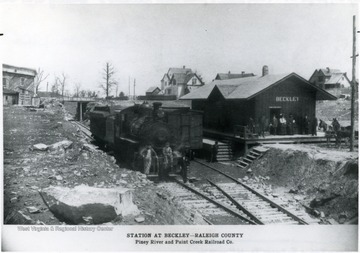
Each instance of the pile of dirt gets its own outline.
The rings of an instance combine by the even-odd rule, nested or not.
[[[260,159],[254,162],[251,166],[254,176],[270,176],[269,182],[276,187],[284,188],[293,195],[295,199],[308,208],[311,213],[320,216],[321,213],[324,222],[330,220],[334,220],[339,223],[343,223],[357,216],[358,212],[358,160],[357,153],[352,153],[341,151],[325,151],[318,147],[307,145],[268,145],[269,151]]]
[[[43,109],[29,110],[23,107],[4,107],[4,224],[41,224],[54,225],[63,223],[50,212],[38,192],[42,189],[50,187],[62,187],[73,188],[80,185],[85,185],[97,188],[110,188],[123,187],[133,191],[133,201],[140,211],[140,215],[136,216],[117,217],[111,224],[194,224],[191,211],[181,208],[161,189],[140,172],[129,170],[117,162],[114,157],[101,150],[89,143],[89,139],[74,125],[66,119],[66,111],[55,99],[46,103]]]

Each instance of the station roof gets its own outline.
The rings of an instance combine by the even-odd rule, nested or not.
[[[213,90],[215,86],[217,87],[225,99],[250,99],[258,95],[268,89],[290,78],[297,78],[301,82],[307,85],[316,90],[316,100],[336,100],[336,97],[332,95],[324,90],[310,83],[306,80],[300,76],[293,72],[289,74],[270,75],[260,76],[261,77],[255,76],[223,80],[215,80],[212,82],[203,86],[196,90],[180,98],[180,99],[185,100],[202,100],[207,99]]]

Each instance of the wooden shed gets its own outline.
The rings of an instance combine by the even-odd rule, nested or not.
[[[275,114],[277,118],[282,113],[286,117],[292,114],[296,122],[301,122],[306,115],[310,117],[315,116],[316,100],[336,100],[336,97],[317,86],[312,84],[302,77],[295,73],[277,75],[273,75],[265,73],[261,76],[253,76],[249,77],[224,80],[215,80],[193,92],[182,97],[183,100],[192,100],[192,109],[202,111],[204,116],[203,128],[224,132],[233,132],[236,126],[244,126],[248,124],[250,117],[256,122],[264,115],[268,123]]]

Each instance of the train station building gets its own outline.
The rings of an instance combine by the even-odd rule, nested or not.
[[[336,100],[336,97],[317,86],[312,84],[302,77],[295,73],[277,75],[269,74],[267,66],[264,66],[262,76],[254,76],[222,80],[217,80],[205,85],[197,90],[182,97],[179,99],[192,101],[192,109],[202,111],[204,116],[203,123],[203,128],[223,132],[234,132],[236,126],[247,126],[251,117],[256,122],[264,115],[268,123],[273,116],[279,117],[280,113],[286,117],[291,114],[296,122],[301,122],[305,116],[312,117],[315,115],[316,101],[321,100]]]

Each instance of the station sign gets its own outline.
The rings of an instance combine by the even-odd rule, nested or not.
[[[299,102],[299,97],[276,97],[276,102]]]

